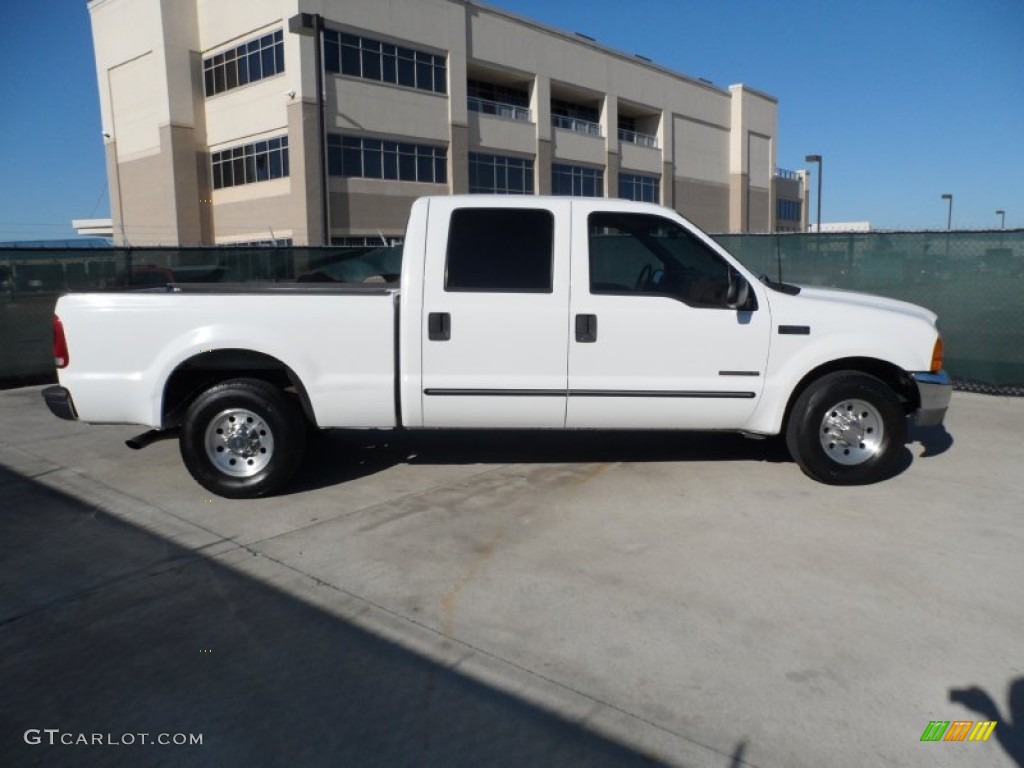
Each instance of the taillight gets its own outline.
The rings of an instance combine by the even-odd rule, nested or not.
[[[62,323],[58,316],[54,314],[53,321],[53,346],[54,360],[56,368],[62,369],[68,366],[69,362],[69,354],[65,335]]]
[[[937,338],[933,348],[930,371],[934,373],[938,373],[942,370],[943,358],[943,341],[941,335],[937,337]]]

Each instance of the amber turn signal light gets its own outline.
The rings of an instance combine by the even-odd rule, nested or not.
[[[937,373],[942,370],[943,358],[943,341],[941,335],[937,337],[933,350],[930,369],[931,373]]]

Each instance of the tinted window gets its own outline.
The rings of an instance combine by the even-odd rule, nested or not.
[[[214,152],[211,155],[214,189],[264,181],[288,176],[288,142],[286,136]]]
[[[660,182],[658,178],[635,174],[619,173],[619,197],[631,200],[659,203],[660,193]]]
[[[593,213],[588,220],[589,244],[590,288],[592,294],[650,294],[674,297],[694,306],[724,307],[729,283],[729,265],[694,235],[674,222],[654,215],[613,213]]]
[[[529,159],[481,153],[469,152],[469,193],[492,193],[533,194],[534,186],[533,160]]]
[[[593,197],[603,197],[604,171],[600,169],[554,163],[552,167],[552,194]]]
[[[252,40],[227,51],[204,59],[204,83],[206,96],[211,96],[284,71],[283,46],[283,34],[280,30],[274,33]]]
[[[449,291],[524,292],[551,292],[554,218],[548,210],[466,208],[454,211],[450,224],[445,288]]]
[[[327,72],[340,73],[380,82],[396,84],[442,94],[446,93],[446,59],[442,56],[400,47],[393,44],[332,30],[324,30],[324,65]]]
[[[328,134],[328,172],[332,175],[378,179],[382,178],[395,180],[442,184],[447,183],[447,150],[443,147],[408,144],[376,139]]]

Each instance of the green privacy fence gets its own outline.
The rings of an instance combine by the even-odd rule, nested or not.
[[[1017,231],[745,235],[716,235],[716,239],[754,272],[793,283],[869,292],[918,303],[938,313],[946,345],[946,367],[962,389],[1024,396],[1024,230]],[[220,247],[216,248],[55,249],[41,248],[22,249],[0,248],[0,381],[38,378],[51,372],[50,320],[56,298],[61,292],[102,289],[123,290],[175,282],[241,282],[394,280],[401,266],[401,248]]]
[[[324,281],[363,282],[369,279],[396,279],[401,266],[401,247],[311,248],[285,247],[135,248],[0,247],[0,385],[15,385],[28,381],[38,381],[53,374],[51,342],[53,307],[60,293],[99,290],[130,290],[162,286],[168,283],[210,283]]]
[[[1016,395],[1024,394],[1024,230],[973,232],[888,232],[754,235],[718,235],[715,239],[753,271],[792,283],[867,292],[909,301],[937,312],[945,344],[945,365],[961,389]]]

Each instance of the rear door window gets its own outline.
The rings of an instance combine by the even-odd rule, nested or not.
[[[454,211],[451,217],[446,261],[445,290],[514,293],[552,293],[554,218],[551,211],[536,209],[465,208]]]

